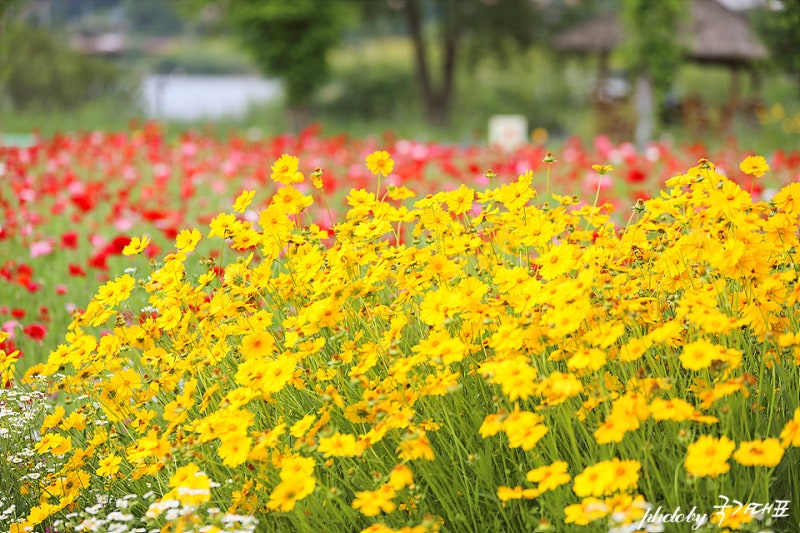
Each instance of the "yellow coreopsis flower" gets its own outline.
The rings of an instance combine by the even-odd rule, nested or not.
[[[252,439],[242,432],[242,433],[227,434],[218,449],[218,455],[223,460],[223,464],[230,467],[235,467],[242,464],[247,460],[252,444]]]
[[[388,176],[392,171],[394,166],[394,162],[388,152],[384,151],[376,151],[366,156],[366,164],[369,170],[375,175]]]
[[[573,485],[573,492],[580,497],[595,496],[599,496],[612,493],[612,486],[615,482],[615,474],[614,470],[608,467],[608,460],[588,467],[583,472],[575,477]]]
[[[514,411],[507,418],[504,425],[504,430],[508,437],[509,443],[509,447],[513,448],[520,447],[524,450],[531,450],[542,437],[548,432],[548,427],[542,424],[543,418],[538,414],[526,411]]]
[[[164,496],[164,500],[172,498],[179,500],[184,505],[198,505],[207,501],[210,499],[210,493],[211,481],[206,474],[194,462],[179,468],[174,475],[170,477],[169,484],[172,490]]]
[[[333,457],[352,457],[356,456],[360,453],[361,449],[356,440],[355,436],[351,434],[342,434],[337,432],[329,437],[320,437],[319,442],[318,451],[322,453],[326,458]]]
[[[296,502],[304,498],[313,492],[316,485],[315,479],[311,477],[295,476],[283,478],[271,494],[267,506],[270,509],[288,512],[294,509]]]
[[[434,460],[434,453],[429,440],[424,431],[418,431],[415,438],[410,438],[401,442],[399,446],[396,450],[400,459],[407,460],[422,459],[431,461]]]
[[[149,238],[146,236],[140,237],[142,238],[134,237],[132,238],[129,244],[124,247],[122,253],[127,256],[134,255],[140,253],[146,249],[150,242]]]
[[[777,209],[788,216],[794,216],[800,212],[800,183],[796,182],[783,187],[772,199]]]
[[[323,187],[323,182],[322,178],[323,172],[321,168],[317,167],[312,171],[311,175],[312,183],[315,188],[320,189]]]
[[[304,179],[303,174],[298,171],[298,158],[284,153],[271,167],[271,179],[276,182],[285,185],[290,185],[294,183],[301,183]]]
[[[744,173],[758,177],[763,176],[770,168],[766,160],[763,156],[748,156],[740,163],[739,167]]]
[[[356,498],[352,503],[352,508],[359,510],[364,516],[375,516],[381,512],[390,513],[396,508],[396,504],[392,501],[396,494],[395,490],[388,483],[377,490],[369,491],[361,491],[355,493]]]
[[[787,448],[790,446],[800,447],[800,408],[797,408],[794,413],[794,418],[788,421],[781,432],[780,436],[782,440],[782,447]]]
[[[411,470],[408,466],[402,464],[396,466],[393,470],[390,475],[389,485],[396,490],[399,490],[406,486],[413,484],[413,474]]]
[[[236,199],[233,205],[233,210],[242,214],[245,210],[251,203],[255,194],[255,190],[244,190]]]
[[[500,486],[497,490],[497,495],[500,500],[504,502],[515,499],[523,499],[523,488],[519,486],[513,487]]]
[[[113,477],[118,473],[120,464],[122,460],[121,456],[111,455],[100,460],[96,473],[100,477],[106,476]]]
[[[580,504],[573,504],[564,508],[565,518],[565,523],[574,523],[577,525],[587,525],[592,522],[605,516],[608,514],[608,508],[603,501],[596,498],[584,498]]]
[[[758,440],[741,442],[733,457],[738,463],[747,466],[761,466],[772,467],[778,465],[783,457],[784,451],[778,439],[774,438],[769,438]]]
[[[709,367],[715,358],[719,359],[719,352],[716,345],[703,339],[685,345],[680,357],[681,363],[684,368],[692,370],[698,370]]]
[[[526,478],[529,482],[538,483],[538,489],[540,493],[551,490],[569,482],[571,477],[567,471],[569,465],[564,461],[557,461],[549,465],[541,467],[531,470],[527,473]]]
[[[593,164],[592,167],[593,170],[602,175],[606,174],[612,171],[614,166],[608,165]]]
[[[687,471],[694,476],[702,477],[706,476],[713,477],[729,472],[730,466],[727,461],[735,448],[735,443],[723,435],[719,440],[706,434],[688,447],[688,453],[684,465]]]

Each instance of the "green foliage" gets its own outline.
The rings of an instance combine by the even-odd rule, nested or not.
[[[261,70],[268,75],[281,77],[284,81],[288,104],[293,107],[303,107],[308,105],[317,89],[323,84],[328,75],[327,54],[340,40],[342,30],[348,20],[352,5],[348,3],[323,0],[297,0],[290,2],[282,0],[229,0],[226,5],[227,15]]]
[[[229,46],[224,40],[197,40],[193,39],[185,44],[160,53],[147,62],[149,71],[164,74],[179,72],[186,74],[209,75],[235,75],[252,74],[257,70],[250,58],[243,54],[232,42]]]
[[[782,1],[782,10],[760,10],[755,17],[755,24],[761,37],[770,50],[773,64],[783,70],[800,76],[800,30],[800,1]]]
[[[183,22],[176,11],[174,2],[159,0],[124,0],[124,6],[131,30],[139,34],[167,37],[174,35],[182,30]]]
[[[367,65],[361,64],[354,64],[333,74],[333,82],[322,91],[315,103],[315,110],[341,119],[381,117],[385,120],[401,119],[411,113],[417,115],[419,111],[413,80],[413,74],[409,64],[398,65],[389,61],[380,60]]]
[[[475,64],[478,60],[488,57],[504,62],[508,61],[517,53],[526,49],[532,45],[537,35],[541,34],[543,29],[533,3],[527,0],[505,0],[494,2],[488,2],[477,0],[462,2],[458,19],[451,19],[449,23],[458,25],[465,36],[465,54],[468,64]]]
[[[10,99],[14,107],[20,109],[63,109],[76,106],[109,92],[117,86],[120,76],[114,66],[100,59],[86,57],[67,48],[50,34],[44,31],[20,25],[9,25],[0,38],[0,59],[3,65],[2,90]]]
[[[669,89],[683,61],[683,45],[676,38],[678,25],[688,16],[689,6],[687,0],[661,0],[654,2],[647,0],[623,0],[621,13],[626,36],[623,51],[626,61],[635,71],[648,71],[657,92],[663,92]]]

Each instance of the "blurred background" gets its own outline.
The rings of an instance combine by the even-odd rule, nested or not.
[[[198,127],[223,136],[234,129],[258,136],[298,131],[314,123],[326,134],[371,135],[390,131],[407,138],[457,143],[522,142],[552,143],[573,135],[588,139],[604,133],[616,141],[664,138],[714,145],[735,137],[740,146],[757,151],[800,146],[800,0],[0,0],[0,134],[5,143],[24,143],[35,132],[42,134],[96,129],[123,130],[152,118],[163,122],[170,133]]]

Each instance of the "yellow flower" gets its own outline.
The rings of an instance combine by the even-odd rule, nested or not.
[[[194,250],[197,244],[202,238],[201,232],[196,229],[188,230],[184,229],[178,234],[175,241],[175,245],[178,251],[182,253],[188,253]]]
[[[709,367],[714,359],[719,359],[719,352],[716,345],[703,339],[685,345],[680,356],[681,363],[684,368],[691,370],[698,370]]]
[[[601,175],[607,174],[607,173],[612,171],[613,167],[611,165],[607,165],[593,164],[591,168]]]
[[[611,470],[613,477],[610,489],[612,492],[618,490],[622,492],[634,489],[638,486],[639,472],[641,465],[637,460],[620,460],[615,458],[608,463],[607,467]]]
[[[396,466],[390,474],[389,485],[396,490],[399,490],[406,486],[413,484],[413,473],[409,467],[401,464]]]
[[[350,434],[342,434],[337,432],[329,437],[320,437],[319,442],[318,451],[323,453],[324,457],[353,457],[358,455],[361,450],[354,435]]]
[[[243,433],[226,434],[222,443],[217,450],[219,456],[223,461],[226,466],[233,467],[239,466],[246,461],[252,445],[252,439]]]
[[[686,401],[679,398],[672,398],[668,400],[658,398],[653,400],[650,406],[650,411],[654,420],[666,420],[681,421],[691,419],[696,412],[692,405]]]
[[[515,411],[509,415],[504,424],[504,429],[508,437],[510,448],[522,447],[523,450],[531,450],[542,437],[546,434],[548,430],[547,426],[541,424],[543,418],[538,414],[526,411]]]
[[[242,214],[245,210],[251,203],[255,194],[255,190],[244,190],[236,199],[233,205],[233,210]]]
[[[179,468],[174,475],[170,477],[169,484],[172,489],[170,492],[164,495],[163,500],[173,499],[177,499],[184,505],[198,505],[207,501],[210,499],[210,492],[211,482],[206,473],[199,469],[199,467],[192,462],[187,465]]]
[[[777,209],[788,216],[794,216],[800,212],[800,183],[794,182],[782,188],[772,199]]]
[[[703,435],[688,447],[688,453],[684,465],[687,471],[694,476],[701,477],[707,476],[714,477],[729,472],[730,466],[727,461],[735,448],[735,443],[724,436],[718,439],[707,435]]]
[[[552,247],[536,261],[540,265],[539,274],[544,278],[551,280],[570,271],[578,266],[579,249],[575,246],[570,244],[561,244]]]
[[[235,215],[226,213],[220,213],[212,220],[209,226],[211,230],[209,233],[208,237],[218,236],[221,238],[227,238],[236,233],[241,225],[241,222],[236,219]]]
[[[787,448],[790,446],[800,447],[800,408],[796,408],[793,419],[788,421],[781,432],[780,436],[782,440],[782,447]]]
[[[322,181],[323,170],[318,167],[312,171],[311,175],[312,183],[315,188],[320,189],[323,187],[323,179]]]
[[[285,185],[290,185],[294,183],[301,183],[305,177],[298,170],[298,158],[284,153],[271,167],[271,179],[276,182]]]
[[[740,163],[739,167],[744,173],[758,177],[763,176],[770,168],[766,160],[763,156],[748,156]]]
[[[65,414],[65,409],[61,406],[57,406],[53,411],[53,413],[47,416],[44,420],[40,429],[43,432],[56,426],[60,423],[63,418]]]
[[[573,492],[580,497],[595,496],[599,496],[613,493],[612,487],[615,482],[615,472],[609,467],[608,460],[595,465],[589,466],[580,474],[575,477],[573,485]]]
[[[261,331],[248,334],[242,340],[240,350],[245,359],[252,359],[268,357],[273,355],[275,342],[273,337],[268,331]]]
[[[366,164],[369,170],[375,175],[388,176],[392,171],[394,166],[394,162],[388,152],[384,151],[377,151],[370,154],[366,157]]]
[[[783,456],[784,450],[781,446],[780,441],[775,438],[767,438],[758,440],[741,442],[733,457],[738,463],[747,466],[760,466],[773,467],[779,464]]]
[[[364,516],[375,516],[381,512],[390,513],[396,508],[396,504],[391,500],[396,496],[396,492],[389,484],[381,486],[378,490],[355,492],[356,498],[352,503],[352,508],[359,510]]]
[[[568,464],[564,461],[556,461],[550,465],[541,467],[531,470],[527,473],[526,478],[529,482],[538,483],[537,489],[540,493],[554,489],[570,481],[571,477],[567,472]]]
[[[105,476],[114,477],[119,470],[119,466],[121,462],[121,457],[115,455],[111,455],[100,460],[96,473],[99,476]]]
[[[398,457],[403,460],[411,460],[415,459],[434,460],[434,455],[433,450],[427,437],[424,431],[419,431],[416,436],[402,441],[397,449]]]
[[[291,426],[290,431],[290,435],[297,438],[303,437],[307,432],[310,428],[316,419],[316,416],[312,414],[308,414]]]
[[[312,197],[303,195],[300,191],[290,186],[285,186],[276,191],[271,200],[270,207],[274,207],[285,213],[292,214],[297,214],[313,203]]]
[[[294,509],[296,502],[304,498],[313,492],[316,485],[316,481],[313,477],[297,476],[289,476],[285,478],[282,477],[280,482],[271,493],[267,506],[270,509],[284,512],[288,512]]]
[[[564,508],[565,518],[565,523],[574,523],[577,525],[587,525],[591,522],[608,515],[608,507],[603,501],[596,498],[584,498],[580,504],[574,504]]]
[[[523,358],[514,358],[499,362],[492,362],[481,365],[481,373],[491,375],[491,383],[501,384],[503,393],[507,396],[510,401],[514,401],[520,398],[524,400],[533,394],[536,388],[536,381],[537,373],[536,369],[527,364]]]
[[[504,502],[514,499],[523,499],[523,489],[519,486],[511,488],[510,487],[500,486],[497,490],[497,495],[500,500]]]
[[[388,188],[388,195],[390,199],[399,201],[414,197],[415,193],[411,190],[404,186],[398,186],[390,185]]]
[[[135,255],[142,252],[146,249],[150,242],[149,238],[146,236],[140,237],[142,238],[134,237],[132,238],[129,244],[125,246],[122,252],[125,256]]]

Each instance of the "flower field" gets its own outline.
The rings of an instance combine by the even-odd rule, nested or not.
[[[187,134],[169,141],[155,123],[130,132],[56,136],[26,148],[0,147],[1,203],[0,370],[6,388],[0,397],[0,484],[14,488],[0,496],[0,523],[12,531],[283,531],[290,532],[557,531],[800,531],[800,242],[800,152],[753,155],[732,144],[711,155],[701,146],[650,145],[643,153],[600,137],[590,147],[571,140],[552,152],[533,144],[508,154],[477,146],[447,146],[391,138],[325,137],[316,131],[264,140]]]

